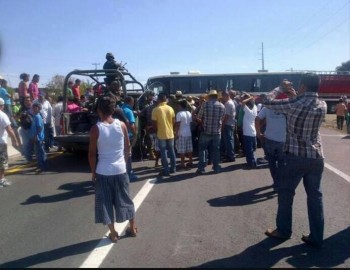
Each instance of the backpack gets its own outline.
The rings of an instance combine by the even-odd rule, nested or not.
[[[26,130],[30,129],[31,125],[33,120],[31,114],[25,111],[23,111],[20,116],[20,119],[19,120],[21,128],[25,129]]]

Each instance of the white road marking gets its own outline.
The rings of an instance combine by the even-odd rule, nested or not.
[[[350,136],[350,135],[342,134],[321,134],[321,136],[334,137],[345,137]]]
[[[339,170],[327,163],[325,163],[325,167],[330,170],[344,179],[348,182],[350,183],[350,176],[346,174]]]
[[[81,268],[99,268],[105,258],[108,254],[111,249],[114,245],[108,237],[102,239],[95,248],[90,254],[80,267]],[[157,179],[149,179],[144,185],[138,193],[133,200],[135,208],[135,212],[136,212],[155,184]],[[344,179],[350,183],[350,176],[346,174],[325,162],[325,167]],[[116,224],[116,230],[120,236],[124,231],[128,225],[128,221],[124,221],[126,222]],[[109,233],[107,230],[106,237]]]
[[[80,267],[81,268],[99,268],[105,258],[108,254],[111,249],[114,245],[108,237],[102,239],[95,248],[90,254]],[[147,196],[155,184],[157,179],[149,179],[137,194],[133,200],[135,208],[135,213],[139,207]],[[126,222],[116,224],[116,229],[119,235],[121,235],[128,225],[129,221],[124,221]],[[109,231],[104,235],[107,236]]]

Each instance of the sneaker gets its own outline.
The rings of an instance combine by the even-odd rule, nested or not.
[[[3,178],[4,179],[0,180],[0,186],[3,187],[9,186],[13,183],[7,179]]]
[[[134,181],[138,180],[138,178],[135,174],[131,174],[129,177],[130,181]]]

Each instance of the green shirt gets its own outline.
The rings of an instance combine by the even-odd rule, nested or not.
[[[73,97],[73,93],[71,88],[67,87],[67,97]]]
[[[239,127],[243,127],[243,126],[244,110],[242,108],[242,106],[239,111],[237,122],[237,124]]]

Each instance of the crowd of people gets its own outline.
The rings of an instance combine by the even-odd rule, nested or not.
[[[247,169],[255,169],[258,163],[255,153],[258,141],[264,151],[273,181],[273,189],[278,195],[278,209],[276,221],[276,229],[269,229],[264,233],[270,237],[289,239],[292,233],[292,207],[295,190],[302,179],[307,193],[310,224],[310,235],[303,236],[302,240],[308,244],[318,247],[322,245],[324,228],[322,194],[320,186],[324,164],[324,159],[319,131],[327,110],[327,104],[318,98],[319,78],[316,74],[306,74],[302,76],[298,92],[293,88],[293,84],[286,79],[268,94],[256,97],[244,92],[240,95],[233,89],[223,91],[211,90],[197,97],[183,95],[180,90],[168,97],[165,93],[159,93],[156,97],[152,90],[146,93],[142,110],[134,111],[135,99],[130,96],[123,96],[120,82],[109,77],[106,91],[98,97],[96,109],[100,120],[90,129],[89,162],[96,191],[96,202],[95,217],[96,223],[107,224],[110,230],[110,238],[114,243],[120,238],[114,227],[114,221],[121,222],[128,220],[130,225],[127,232],[130,236],[136,236],[135,209],[128,191],[129,181],[138,180],[132,168],[132,149],[137,142],[137,138],[141,138],[145,153],[149,159],[155,160],[155,167],[162,166],[158,176],[166,178],[179,171],[194,168],[193,157],[197,154],[198,160],[196,174],[206,174],[206,167],[211,165],[214,173],[221,173],[221,162],[235,162],[237,157],[245,157]],[[0,100],[0,135],[3,135],[0,144],[0,185],[5,186],[11,183],[3,177],[7,164],[7,153],[5,133],[10,135],[13,146],[18,147],[28,163],[32,161],[34,148],[37,161],[37,173],[46,170],[46,154],[54,146],[53,133],[60,134],[59,120],[63,109],[63,98],[59,97],[56,104],[50,103],[50,97],[38,89],[39,75],[35,75],[28,86],[30,75],[23,73],[21,77],[17,100],[21,107],[15,110],[8,101],[12,99],[6,90],[6,81],[1,79]],[[81,98],[79,86],[81,81],[69,82],[67,111],[72,113],[91,109],[88,102]],[[142,128],[136,129],[136,117]],[[176,165],[177,154],[180,158],[180,166]],[[105,59],[112,60],[113,55],[107,54]],[[93,89],[88,89],[87,93],[93,94]],[[341,118],[338,127],[342,128]]]
[[[35,74],[30,81],[30,75],[24,72],[20,76],[20,81],[17,90],[11,96],[7,89],[7,81],[0,77],[0,97],[3,102],[2,106],[3,116],[8,118],[10,122],[10,126],[16,138],[16,142],[12,140],[13,146],[21,153],[25,160],[24,163],[31,163],[35,157],[37,164],[36,173],[40,173],[47,170],[46,159],[49,152],[55,150],[59,151],[63,149],[54,141],[54,135],[61,134],[60,118],[63,111],[63,96],[58,96],[54,101],[49,94],[40,90],[38,85],[40,78],[39,74]],[[76,78],[75,82],[69,82],[67,91],[68,95],[67,112],[75,112],[84,110],[88,110],[89,103],[88,100],[92,92],[88,88],[85,95],[80,95],[80,80]],[[7,185],[11,182],[7,180]]]
[[[257,140],[263,141],[262,135],[266,124],[255,122],[261,109],[261,104],[256,104],[259,100],[245,92],[239,95],[237,91],[232,89],[224,91],[210,90],[209,92],[198,97],[184,96],[180,90],[174,95],[167,97],[161,92],[157,97],[150,91],[146,94],[146,102],[143,109],[136,113],[139,117],[141,125],[142,141],[144,148],[144,155],[155,161],[155,168],[159,165],[158,159],[161,158],[163,169],[160,175],[168,176],[176,171],[175,161],[177,154],[180,158],[180,170],[188,169],[193,167],[193,156],[198,156],[199,160],[196,173],[204,173],[206,165],[212,165],[214,172],[219,173],[221,169],[220,162],[235,162],[236,157],[246,157],[246,167],[253,169],[257,166],[258,160],[254,154],[257,147]],[[279,88],[281,93],[278,98],[287,98],[286,89],[292,87],[291,83],[285,79]],[[168,156],[171,166],[167,168]],[[257,135],[257,128],[260,129]]]
[[[260,95],[261,106],[256,106],[256,98],[246,93],[238,97],[234,90],[219,92],[215,90],[211,90],[205,95],[196,100],[191,97],[182,97],[181,91],[177,91],[175,97],[168,97],[163,93],[158,94],[157,99],[152,92],[147,93],[147,103],[145,107],[138,115],[144,118],[145,138],[147,150],[150,157],[157,160],[160,155],[162,168],[159,177],[168,177],[176,172],[176,153],[180,154],[180,169],[185,169],[193,166],[193,146],[197,144],[198,158],[196,174],[203,174],[207,165],[211,164],[214,173],[221,173],[221,156],[228,162],[234,162],[239,148],[242,152],[246,160],[246,166],[252,169],[257,166],[257,160],[254,155],[258,139],[262,145],[270,170],[273,181],[273,189],[278,195],[278,208],[275,229],[268,228],[265,233],[267,236],[282,239],[290,239],[292,232],[292,216],[293,200],[296,189],[302,179],[306,191],[310,234],[302,236],[301,240],[307,244],[316,247],[321,247],[323,243],[324,223],[321,183],[324,166],[324,158],[319,130],[327,112],[326,102],[318,98],[320,79],[316,74],[308,73],[302,76],[298,92],[293,88],[293,84],[286,79],[267,95]],[[188,157],[187,166],[184,160]]]
[[[4,114],[2,116],[9,119],[11,128],[15,136],[16,140],[11,139],[13,145],[25,158],[25,162],[28,163],[32,161],[34,152],[37,160],[37,168],[36,172],[39,173],[46,170],[46,154],[53,145],[52,107],[50,102],[44,94],[39,91],[38,83],[40,78],[39,74],[35,74],[30,83],[30,74],[24,73],[19,76],[21,80],[18,86],[18,92],[16,92],[11,96],[6,89],[7,85],[7,81],[3,79],[0,80],[1,87],[0,92],[0,96],[4,104],[3,110]]]

